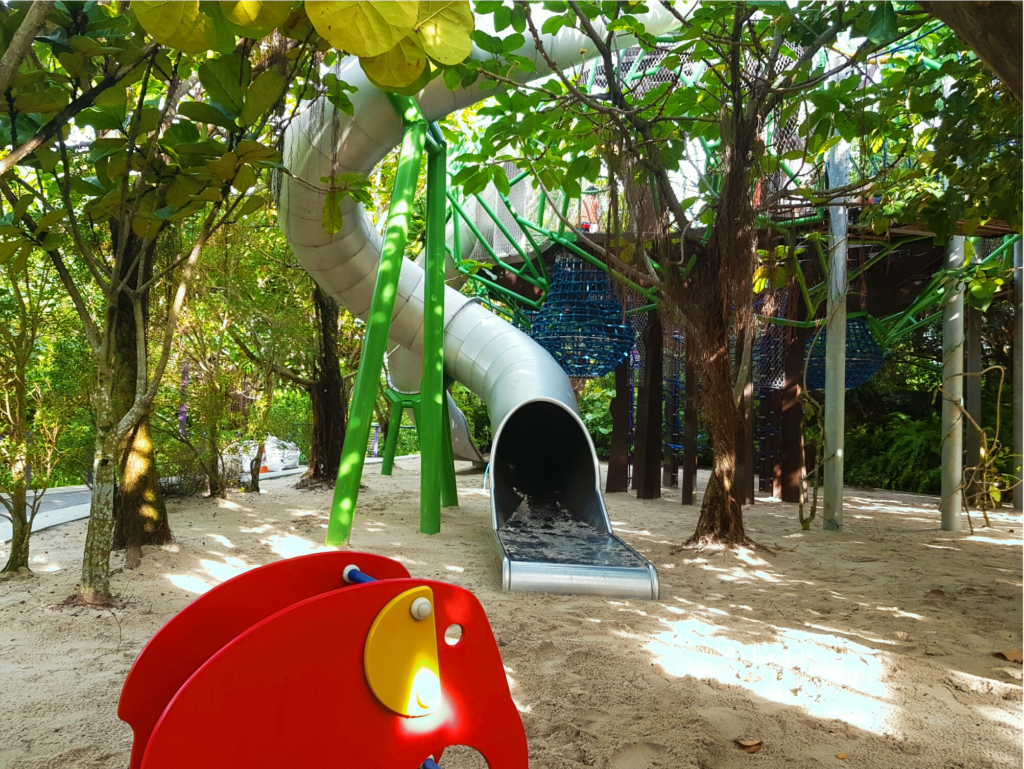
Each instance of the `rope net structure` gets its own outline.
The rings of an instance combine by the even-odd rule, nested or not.
[[[571,378],[579,379],[599,377],[608,373],[627,360],[634,345],[634,330],[625,322],[623,309],[608,273],[576,256],[564,253],[556,256],[550,292],[540,312],[533,318],[531,337],[548,351]]]
[[[846,389],[853,389],[867,382],[881,367],[884,361],[884,354],[865,318],[854,318],[847,321],[846,332],[846,344],[845,385]],[[807,376],[805,381],[809,390],[820,390],[825,388],[825,353],[827,332],[823,332],[807,341],[805,349]]]

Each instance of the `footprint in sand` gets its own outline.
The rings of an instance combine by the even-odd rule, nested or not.
[[[649,769],[653,759],[665,752],[665,746],[656,743],[646,742],[626,746],[613,753],[610,759],[612,769]]]

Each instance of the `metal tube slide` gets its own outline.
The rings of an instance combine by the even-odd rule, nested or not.
[[[570,380],[551,356],[525,334],[449,286],[445,294],[444,371],[465,385],[487,403],[494,431],[490,474],[492,522],[503,561],[504,590],[657,598],[658,584],[655,568],[612,533],[600,488],[596,452],[579,415]],[[341,205],[345,228],[335,236],[325,232],[320,221],[326,192],[319,179],[346,173],[368,174],[402,139],[402,123],[385,94],[369,83],[354,57],[343,61],[337,76],[359,89],[352,95],[353,117],[339,112],[322,99],[293,120],[285,136],[284,163],[292,174],[284,176],[279,207],[282,228],[300,263],[323,289],[356,316],[367,317],[383,240],[358,204],[349,198]],[[391,340],[418,356],[422,355],[424,271],[414,262],[403,260],[390,332]],[[432,122],[491,95],[477,86],[450,92],[437,77],[416,98],[425,119]],[[595,53],[591,40],[577,30],[564,29],[543,39],[546,52],[562,69],[578,66]],[[519,74],[523,81],[551,74],[531,40],[515,53],[535,61],[537,72]],[[660,7],[647,21],[648,31],[657,34],[671,29],[675,20]],[[474,56],[480,60],[490,55],[474,48]]]

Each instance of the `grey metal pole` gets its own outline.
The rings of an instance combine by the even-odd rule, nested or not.
[[[1024,415],[1022,405],[1024,401],[1024,300],[1024,258],[1022,258],[1022,242],[1018,240],[1014,247],[1014,284],[1015,288],[1014,305],[1013,360],[1014,414],[1013,451],[1017,458],[1016,479],[1016,486],[1014,490],[1014,508],[1017,512],[1024,510],[1024,486],[1022,486],[1022,473],[1021,458],[1024,453]]]
[[[845,429],[845,380],[847,265],[848,242],[847,237],[848,217],[843,196],[830,209],[830,251],[828,285],[828,312],[826,332],[824,468],[823,529],[841,531],[843,520],[844,441]],[[829,186],[834,188],[846,185],[849,180],[849,147],[844,140],[831,149],[827,165]]]
[[[961,408],[963,399],[963,379],[964,307],[963,286],[958,284],[948,289],[948,296],[943,305],[943,376],[941,464],[941,529],[947,531],[959,531],[961,527],[962,502],[961,498],[963,450],[963,421]],[[965,251],[963,236],[953,236],[947,247],[945,265],[946,269],[957,269],[963,266]]]

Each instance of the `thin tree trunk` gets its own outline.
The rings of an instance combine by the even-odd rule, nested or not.
[[[115,491],[114,504],[114,549],[128,549],[127,568],[135,568],[141,558],[143,545],[162,545],[171,541],[172,537],[158,474],[149,413],[128,434],[120,447],[118,466],[120,482]],[[137,329],[131,300],[122,292],[119,296],[114,333],[113,400],[115,420],[119,421],[135,404],[138,364]],[[144,256],[142,279],[147,280],[152,271],[152,253]],[[127,254],[134,255],[140,244],[134,234],[130,234]],[[148,320],[148,299],[142,298],[143,317]],[[124,259],[127,268],[135,261],[133,257]],[[112,227],[111,237],[117,238],[117,227]],[[125,276],[129,283],[134,283],[133,276]]]
[[[339,313],[339,305],[317,285],[314,291],[314,299],[320,335],[320,358],[316,373],[316,384],[309,388],[312,411],[312,438],[307,477],[312,480],[332,481],[336,480],[344,441],[347,418],[345,385],[341,375],[337,341]]]
[[[119,443],[114,435],[101,431],[97,436],[93,470],[94,476],[90,515],[82,568],[81,599],[85,604],[108,605],[111,601],[109,574],[109,563],[114,527],[114,500]]]
[[[16,470],[14,482],[11,486],[10,491],[12,530],[11,550],[3,572],[15,572],[22,567],[29,568],[30,523],[26,509],[27,491],[23,472],[19,481]]]
[[[0,60],[0,94],[4,93],[8,88],[25,56],[28,52],[34,39],[45,22],[45,18],[55,4],[54,0],[37,0],[26,8],[26,13],[14,34],[7,49]]]

